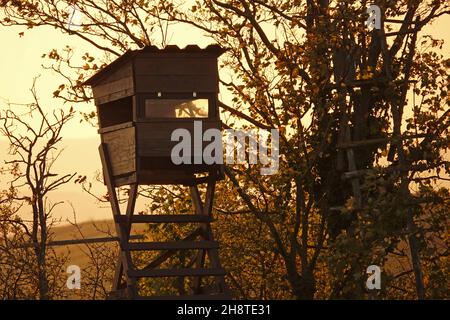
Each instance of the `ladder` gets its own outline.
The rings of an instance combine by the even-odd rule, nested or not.
[[[400,130],[401,116],[402,109],[393,108],[394,130],[393,134],[389,138],[365,139],[358,141],[352,141],[349,119],[348,109],[343,105],[342,111],[344,111],[341,128],[342,132],[339,138],[339,142],[338,149],[345,150],[348,166],[348,171],[344,173],[342,178],[351,180],[352,191],[356,204],[356,211],[363,209],[363,202],[360,185],[360,178],[371,170],[358,169],[356,164],[354,148],[358,148],[381,143],[390,143],[390,148],[388,157],[388,161],[393,162],[395,154],[401,145],[403,140],[425,137],[425,134],[406,135],[402,135]],[[396,23],[401,21],[391,19],[385,20],[383,18],[381,30],[373,30],[372,36],[380,38],[380,53],[384,61],[384,75],[368,79],[355,79],[347,83],[346,86],[351,87],[362,87],[364,86],[375,87],[389,84],[390,82],[402,85],[406,85],[409,83],[416,83],[416,80],[392,80],[392,71],[389,64],[390,56],[386,41],[386,37],[413,32],[414,28],[412,30],[408,24],[408,29],[400,32],[385,33],[384,28],[384,22]],[[390,170],[396,171],[397,169],[400,171],[407,169],[401,161],[399,168],[391,167]],[[333,211],[341,211],[345,206],[343,206],[329,208]],[[419,23],[419,19],[409,24]]]
[[[424,137],[427,135],[404,135],[401,131],[401,125],[403,105],[392,105],[393,126],[394,128],[392,135],[388,138],[384,139],[364,139],[360,141],[352,141],[351,132],[349,123],[348,108],[342,105],[344,113],[341,125],[341,130],[338,149],[339,152],[345,151],[347,157],[348,171],[344,173],[342,178],[351,180],[353,196],[355,200],[354,212],[360,211],[365,209],[364,201],[362,197],[360,178],[372,169],[366,169],[358,168],[356,164],[354,148],[364,147],[382,142],[390,143],[390,147],[387,158],[392,164],[396,154],[398,164],[388,167],[388,171],[400,172],[403,177],[411,168],[405,163],[403,145],[404,140]],[[372,87],[387,84],[391,82],[396,83],[400,82],[392,80],[392,72],[389,62],[391,57],[387,48],[386,37],[409,33],[415,31],[409,26],[404,30],[398,32],[388,33],[384,33],[384,22],[381,30],[373,31],[373,36],[380,38],[381,52],[384,62],[385,75],[381,77],[354,81],[348,84],[351,87],[368,86]],[[424,299],[423,277],[420,264],[417,247],[417,240],[414,235],[415,225],[412,215],[411,209],[408,209],[406,217],[407,219],[407,231],[411,257],[416,282],[417,294],[419,299]],[[401,191],[404,195],[406,202],[410,200],[411,195],[406,183],[402,183]],[[329,211],[341,211],[345,208],[345,203],[343,206],[331,207]],[[401,80],[400,85],[406,86],[408,83],[415,82],[406,78],[406,80]],[[374,299],[376,296],[376,292],[369,292],[369,299]],[[414,33],[412,43],[414,43],[417,35],[418,34]],[[414,23],[420,23],[419,17]],[[348,231],[353,234],[351,226]],[[411,62],[406,66],[411,68]],[[410,48],[409,54],[414,51]]]
[[[355,210],[359,210],[364,209],[360,183],[360,178],[367,174],[374,171],[374,169],[358,169],[355,156],[355,151],[354,149],[381,143],[388,143],[392,145],[395,145],[409,139],[426,138],[431,136],[427,134],[405,134],[396,136],[392,135],[386,138],[377,138],[354,141],[352,140],[350,126],[348,122],[348,118],[344,117],[344,140],[337,146],[339,150],[345,150],[348,164],[348,171],[344,172],[341,178],[344,180],[350,180],[352,187],[352,192],[357,205]],[[402,164],[380,169],[381,172],[403,172],[413,170],[420,170],[425,167],[419,165],[413,166],[406,166]],[[335,207],[329,208],[333,211],[340,211],[345,207]]]
[[[120,247],[111,292],[109,299],[134,299],[138,300],[157,299],[171,300],[178,299],[182,300],[209,299],[231,299],[231,295],[225,284],[225,270],[221,267],[218,250],[218,243],[214,239],[211,227],[212,217],[212,207],[214,198],[215,184],[219,177],[214,175],[193,182],[190,186],[190,192],[195,212],[191,214],[161,214],[133,215],[138,192],[138,183],[130,184],[126,212],[122,214],[120,208],[113,177],[107,145],[101,144],[99,148],[104,174],[104,178],[108,193],[113,215],[115,228]],[[194,224],[199,226],[194,231],[183,239],[177,241],[155,242],[131,242],[130,235],[133,224],[144,224],[152,224]],[[192,285],[189,291],[178,295],[154,296],[141,296],[138,281],[143,278],[152,279],[177,278],[180,284],[179,292],[184,290],[185,278],[193,278]],[[189,268],[179,268],[175,266],[171,268],[161,268],[162,264],[177,253],[196,251],[193,262]],[[159,253],[156,258],[149,262],[144,268],[138,269],[133,262],[132,252],[155,252]],[[198,187],[199,183],[207,183],[205,201],[202,201]],[[205,278],[212,278],[214,283],[213,289],[203,283]]]

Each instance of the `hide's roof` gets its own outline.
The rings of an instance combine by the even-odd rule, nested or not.
[[[155,53],[159,54],[170,53],[203,53],[212,54],[218,57],[227,50],[216,44],[212,45],[209,45],[203,49],[196,45],[188,45],[184,48],[180,48],[176,45],[167,45],[164,49],[160,49],[156,46],[147,46],[141,49],[137,50],[127,50],[124,54],[102,69],[95,74],[82,84],[92,86],[106,74],[138,55],[142,53]]]

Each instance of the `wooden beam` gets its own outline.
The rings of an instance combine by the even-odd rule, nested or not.
[[[134,126],[133,122],[126,122],[124,123],[123,123],[106,127],[98,129],[98,133],[102,134],[105,133],[122,129],[128,128]]]
[[[338,148],[343,149],[348,148],[363,147],[369,145],[377,144],[394,142],[396,141],[412,139],[429,137],[431,135],[427,134],[413,134],[411,135],[393,136],[385,138],[368,139],[364,140],[354,141],[345,142],[338,145]]]
[[[155,268],[164,262],[177,252],[176,250],[167,250],[169,251],[163,253],[154,260],[147,265],[144,269],[151,269]],[[193,232],[183,239],[180,241],[191,241],[197,238],[202,232],[203,231],[199,228]]]
[[[132,220],[134,212],[136,200],[137,198],[138,185],[133,183],[130,187],[129,191],[129,195],[126,212],[126,221],[125,230],[126,242],[128,242],[131,230]]]
[[[194,276],[192,277],[207,276],[224,276],[226,273],[224,269],[220,268],[197,268],[193,269],[189,268],[174,268],[172,269],[158,269],[128,270],[128,275],[133,278],[154,277],[178,277],[180,276],[185,277]]]
[[[171,214],[167,215],[153,214],[146,215],[136,215],[131,218],[132,223],[200,223],[211,222],[213,221],[210,217],[206,216],[202,216],[191,214]],[[126,222],[126,217],[123,215],[115,217],[117,222],[122,223]]]
[[[395,166],[382,168],[378,168],[364,169],[345,172],[342,176],[343,179],[354,179],[358,177],[362,176],[368,173],[374,172],[374,173],[378,172],[383,173],[396,172],[420,171],[424,171],[430,169],[425,165],[411,165],[409,166]]]
[[[360,207],[362,202],[362,198],[360,186],[360,183],[358,179],[352,179],[352,182],[351,180],[353,194],[355,198],[357,207]],[[348,167],[350,171],[356,171],[357,169],[354,153],[353,149],[347,147],[346,152],[348,164]],[[344,142],[347,143],[351,141],[351,133],[350,126],[348,121],[348,117],[347,113],[345,113],[343,121],[345,121],[344,124],[345,125],[344,130]]]
[[[115,242],[119,241],[119,237],[100,237],[96,238],[76,239],[61,240],[49,241],[46,245],[50,247],[55,246],[63,246],[70,245],[87,244],[98,243]],[[129,239],[138,240],[144,239],[144,235],[131,235]],[[20,248],[32,247],[35,245],[32,243],[28,243],[17,247]]]
[[[368,85],[376,86],[382,84],[387,84],[392,81],[385,77],[374,77],[376,78],[365,79],[355,80],[347,82],[337,83],[330,83],[326,85],[326,88],[331,89],[337,89],[341,88],[342,84],[348,87],[359,87],[363,86]],[[400,80],[395,80],[391,82],[395,84],[413,83],[417,83],[419,81],[417,80],[408,80],[406,81],[402,79],[398,79]]]
[[[135,242],[127,244],[127,248],[132,251],[149,250],[180,250],[201,249],[205,249],[218,248],[218,242],[214,241],[172,241],[168,242]]]
[[[117,263],[113,282],[112,291],[120,290],[122,274],[127,275],[127,271],[133,267],[130,252],[123,250],[124,246],[128,241],[129,235],[129,230],[124,229],[120,224],[116,222],[115,225],[117,235],[119,239],[120,248],[119,259]],[[112,209],[113,217],[121,216],[120,208],[114,183],[111,164],[107,144],[101,143],[99,147],[99,151],[103,169],[105,182],[107,187],[110,204]],[[128,292],[132,298],[136,293],[137,286],[136,285],[136,280],[127,276],[126,279]],[[127,209],[133,209],[134,205],[128,205]],[[127,216],[130,214],[127,211]]]

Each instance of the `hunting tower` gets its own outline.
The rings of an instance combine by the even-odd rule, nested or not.
[[[192,161],[188,164],[175,165],[171,159],[171,150],[178,141],[170,141],[175,129],[185,129],[194,137],[194,122],[201,121],[202,133],[209,128],[221,128],[218,106],[219,81],[217,59],[225,51],[217,45],[211,45],[204,49],[192,45],[180,50],[177,46],[169,46],[164,49],[146,47],[140,50],[129,51],[88,79],[85,84],[91,86],[97,110],[101,143],[99,149],[102,162],[104,179],[108,192],[120,245],[120,254],[115,273],[112,296],[135,299],[156,297],[142,297],[139,293],[139,278],[178,278],[178,295],[161,297],[166,298],[200,299],[211,298],[223,299],[227,297],[224,280],[225,273],[219,263],[218,244],[214,241],[210,225],[215,184],[222,176],[221,164],[206,164],[202,161]],[[133,215],[139,185],[152,185],[156,184],[185,185],[190,186],[194,214],[161,214]],[[130,242],[130,231],[133,223],[171,223],[196,224],[196,230],[181,240],[165,242]],[[143,268],[138,269],[133,262],[133,251],[149,251],[160,253]],[[128,204],[125,214],[121,212],[115,187],[130,185]],[[171,257],[182,252],[193,261],[183,266],[178,265],[166,268]],[[201,199],[198,187],[202,183],[207,183],[205,201]]]

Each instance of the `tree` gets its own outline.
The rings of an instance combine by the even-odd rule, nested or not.
[[[423,199],[422,195],[412,192],[415,186],[434,188],[436,182],[447,178],[449,166],[444,156],[449,147],[448,73],[449,61],[438,52],[443,43],[431,37],[420,37],[421,29],[450,11],[447,1],[376,1],[383,14],[381,29],[369,31],[364,25],[367,2],[351,3],[344,1],[284,1],[205,0],[201,1],[137,1],[94,3],[90,1],[76,1],[86,18],[83,27],[75,32],[67,28],[64,13],[50,1],[16,3],[7,1],[4,9],[6,25],[51,26],[84,39],[107,55],[118,55],[127,49],[152,44],[152,27],[162,23],[183,23],[203,31],[216,42],[229,49],[221,64],[222,70],[230,70],[231,76],[222,79],[222,85],[232,93],[233,101],[222,101],[222,111],[231,118],[227,125],[268,129],[277,128],[280,132],[280,168],[277,174],[263,177],[258,175],[258,166],[233,166],[227,168],[227,175],[236,193],[224,192],[218,199],[220,219],[235,212],[249,212],[255,223],[249,223],[247,228],[263,227],[265,238],[252,240],[257,247],[270,247],[290,288],[291,295],[299,299],[310,299],[315,297],[358,298],[367,296],[364,286],[365,267],[375,261],[383,265],[403,240],[407,240],[413,267],[416,296],[424,299],[426,292],[421,255],[427,248],[420,248],[419,223],[424,212],[421,201],[442,202],[442,196]],[[77,73],[55,95],[75,100],[90,99],[81,84],[86,74],[100,67],[90,55],[83,55],[85,65],[76,68]],[[55,61],[54,68],[63,74],[62,64],[71,68],[71,51],[67,48],[67,57],[54,50],[47,56]],[[408,96],[412,91],[421,101],[408,110]],[[350,139],[357,142],[354,151],[343,148]],[[348,170],[358,177],[349,181],[341,178]],[[361,147],[364,140],[371,140],[371,144]],[[230,259],[229,265],[237,265]]]
[[[62,267],[55,268],[55,259],[49,259],[53,252],[48,250],[47,244],[51,236],[51,228],[53,223],[52,212],[61,202],[52,203],[48,201],[48,195],[59,187],[69,182],[76,174],[67,174],[61,175],[54,173],[53,166],[62,152],[57,148],[62,139],[61,131],[74,114],[72,109],[68,112],[61,110],[54,110],[51,116],[45,113],[38,100],[34,82],[31,91],[35,102],[24,106],[14,105],[0,113],[0,120],[1,124],[0,133],[9,141],[9,153],[12,159],[4,161],[12,175],[8,191],[3,193],[2,202],[9,203],[9,207],[2,209],[2,223],[7,223],[6,227],[13,232],[14,237],[19,237],[22,248],[19,253],[24,251],[29,255],[26,245],[31,244],[34,255],[31,266],[27,266],[32,271],[36,270],[37,287],[40,299],[48,299],[52,297],[53,289],[57,288],[57,280],[54,273],[60,272]],[[24,209],[28,206],[31,207],[31,219],[18,215],[19,207]],[[6,228],[1,241],[7,246],[10,241]],[[25,257],[15,256],[17,260]]]
[[[223,105],[224,110],[260,128],[278,128],[281,132],[281,169],[276,177],[255,179],[255,171],[247,169],[228,173],[242,198],[257,219],[265,223],[283,259],[293,293],[299,298],[313,298],[316,291],[314,270],[324,244],[325,237],[320,223],[311,223],[316,212],[326,222],[329,246],[340,250],[330,258],[338,263],[330,265],[336,277],[331,297],[360,297],[364,295],[364,275],[368,260],[373,259],[368,249],[380,245],[390,247],[380,238],[358,238],[362,216],[377,212],[375,205],[384,195],[363,187],[371,178],[364,175],[350,184],[340,178],[345,171],[372,172],[380,163],[383,152],[388,151],[387,159],[391,164],[382,170],[392,171],[385,185],[394,196],[393,211],[404,219],[390,235],[399,238],[405,227],[411,254],[418,297],[424,298],[424,286],[417,243],[414,217],[421,211],[410,191],[412,181],[420,184],[431,180],[418,178],[426,170],[448,170],[448,163],[442,156],[449,148],[448,131],[448,61],[431,49],[442,44],[433,38],[419,42],[418,34],[425,25],[449,11],[449,4],[436,0],[430,4],[424,1],[377,2],[384,14],[382,23],[400,26],[399,31],[385,33],[385,29],[369,31],[363,25],[365,6],[343,2],[281,1],[196,1],[189,12],[184,7],[160,4],[171,20],[187,23],[203,30],[217,42],[231,49],[223,64],[234,72],[234,77],[223,83],[235,96],[234,106]],[[359,142],[370,139],[381,142],[355,151],[356,162],[341,149],[336,148],[350,137]],[[413,117],[405,119],[404,111],[407,106],[407,96],[413,80],[417,81],[414,92],[423,98],[421,105],[413,107]],[[416,138],[404,142],[400,135],[408,135]],[[409,123],[407,131],[400,132],[404,122]],[[386,174],[378,173],[377,180],[386,179]],[[362,192],[354,185],[356,181],[363,186]],[[385,41],[387,36],[394,37],[392,42]],[[444,178],[437,174],[434,181]],[[278,215],[267,215],[274,210]]]
[[[83,253],[83,255],[87,260],[81,268],[82,272],[81,286],[79,294],[79,298],[89,300],[103,300],[108,298],[110,294],[110,289],[114,275],[116,260],[117,262],[117,251],[113,244],[107,242],[99,243],[92,243],[86,238],[84,228],[85,224],[80,225],[77,221],[75,210],[73,208],[73,219],[69,223],[76,231],[79,236],[85,243],[78,245],[78,249]],[[108,222],[104,223],[100,223],[92,222],[92,226],[98,233],[110,238],[114,238]]]

